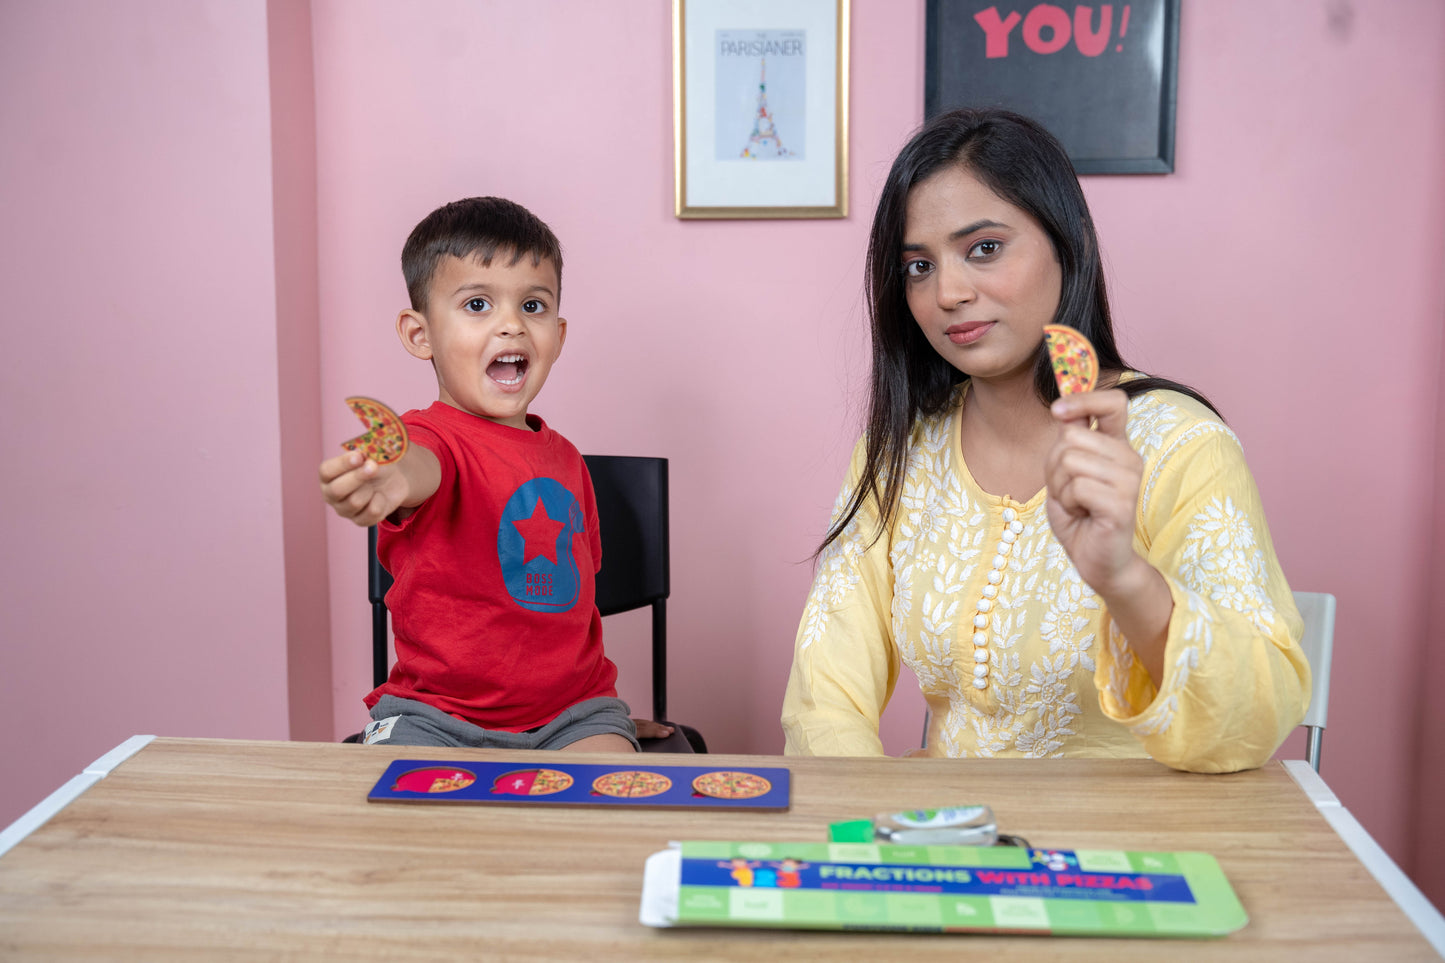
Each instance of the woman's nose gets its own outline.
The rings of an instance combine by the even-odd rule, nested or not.
[[[971,277],[967,269],[961,266],[952,266],[945,264],[937,268],[937,294],[939,306],[948,309],[970,302],[976,297],[976,291]]]

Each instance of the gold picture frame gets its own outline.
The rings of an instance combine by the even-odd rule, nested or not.
[[[848,151],[849,0],[674,0],[675,215],[684,219],[842,218],[848,215]]]

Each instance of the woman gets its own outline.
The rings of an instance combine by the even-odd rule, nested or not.
[[[1061,146],[1037,123],[1003,110],[959,110],[937,117],[917,133],[895,161],[879,202],[870,237],[867,284],[873,339],[870,415],[818,560],[818,571],[799,628],[783,714],[788,753],[867,755],[882,753],[877,722],[905,663],[916,673],[932,713],[927,754],[954,756],[1149,756],[1181,770],[1230,771],[1260,766],[1304,715],[1310,670],[1298,646],[1302,625],[1273,551],[1257,491],[1236,439],[1206,399],[1188,387],[1135,372],[1118,355],[1094,228],[1074,171]],[[1100,361],[1099,390],[1060,399],[1047,361],[1043,327],[1051,322],[1076,327],[1092,341]]]

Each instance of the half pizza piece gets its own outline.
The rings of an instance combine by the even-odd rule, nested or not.
[[[1072,327],[1061,325],[1046,325],[1044,329],[1047,341],[1048,352],[1055,379],[1061,395],[1086,392],[1092,390],[1096,384],[1099,366],[1096,352],[1088,338]]]

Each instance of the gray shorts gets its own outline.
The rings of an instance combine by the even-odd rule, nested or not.
[[[589,736],[601,734],[617,734],[631,742],[635,751],[640,749],[628,704],[618,698],[602,697],[585,700],[566,709],[546,725],[527,732],[514,732],[481,728],[419,701],[383,694],[370,714],[373,721],[364,729],[362,743],[373,744],[536,750],[555,750]]]

